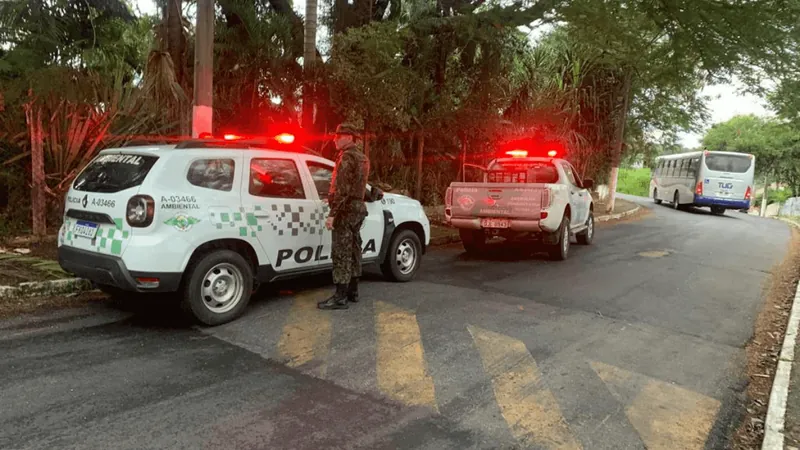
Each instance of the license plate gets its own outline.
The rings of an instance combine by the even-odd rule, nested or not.
[[[510,225],[510,220],[506,219],[486,218],[488,219],[481,219],[481,226],[484,228],[508,228]]]
[[[718,197],[727,197],[731,196],[731,193],[732,192],[723,190],[724,191],[718,191],[717,194]]]
[[[73,233],[75,236],[87,238],[92,239],[96,236],[98,225],[94,223],[83,221],[77,221],[73,229]]]

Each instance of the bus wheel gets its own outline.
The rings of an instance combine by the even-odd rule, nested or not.
[[[654,189],[653,194],[654,203],[658,205],[662,204],[662,200],[658,198],[658,193],[657,189]]]
[[[711,213],[715,215],[724,215],[725,211],[725,208],[718,206],[711,206]]]
[[[680,209],[679,198],[679,193],[676,191],[673,198],[673,209],[678,210]]]

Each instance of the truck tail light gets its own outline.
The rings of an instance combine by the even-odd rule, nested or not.
[[[148,226],[152,223],[154,216],[154,201],[152,197],[145,195],[137,195],[130,198],[127,204],[126,211],[126,220],[129,225],[133,227],[143,228]]]
[[[748,186],[746,190],[744,198],[746,199],[744,200],[750,200],[752,195],[752,193],[751,186]]]
[[[445,205],[450,206],[452,205],[452,199],[453,195],[452,188],[448,187],[446,191],[445,198]]]
[[[549,198],[551,197],[549,188],[542,189],[541,209],[545,209],[549,208],[551,199]]]
[[[702,180],[700,181],[698,181],[695,188],[695,194],[701,196],[703,195],[703,184]]]

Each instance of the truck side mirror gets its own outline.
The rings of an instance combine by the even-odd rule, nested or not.
[[[592,179],[588,179],[588,178],[583,180],[583,187],[586,189],[592,189],[594,186],[594,182]]]

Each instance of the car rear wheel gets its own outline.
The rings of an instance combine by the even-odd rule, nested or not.
[[[421,265],[422,247],[419,237],[415,232],[406,229],[398,232],[393,236],[383,264],[381,265],[382,273],[388,278],[394,281],[405,282],[412,280]]]
[[[459,233],[462,244],[465,250],[468,254],[477,254],[483,252],[487,246],[487,237],[483,230],[459,229]]]
[[[577,234],[576,238],[579,244],[584,245],[589,245],[592,243],[594,235],[594,222],[593,213],[591,210],[587,219],[586,225],[586,229]]]
[[[556,260],[565,260],[568,258],[570,245],[570,234],[569,230],[570,226],[570,218],[565,215],[557,232],[558,234],[558,241],[555,243],[548,246],[548,253],[551,259]]]
[[[183,307],[193,318],[203,324],[212,326],[230,322],[242,314],[250,299],[253,286],[253,269],[244,257],[235,251],[225,249],[214,251],[203,256],[193,264],[189,271],[183,294]]]

